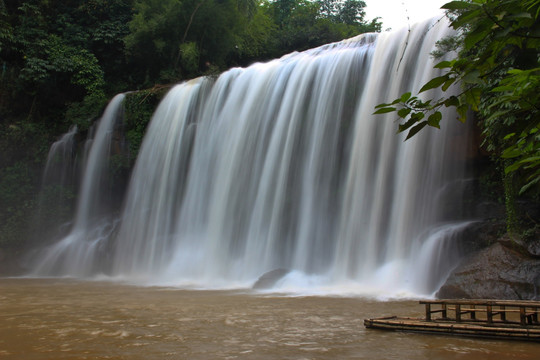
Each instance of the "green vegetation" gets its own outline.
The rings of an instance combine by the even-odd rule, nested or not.
[[[363,0],[324,0],[318,1],[296,0],[27,0],[0,0],[0,205],[0,248],[22,248],[28,233],[28,226],[37,210],[41,174],[48,148],[53,141],[73,124],[77,125],[82,137],[101,113],[108,100],[116,93],[137,90],[126,97],[126,133],[130,154],[115,154],[110,162],[116,178],[124,177],[132,165],[151,114],[167,88],[171,84],[202,75],[216,74],[233,66],[245,66],[253,62],[278,57],[295,50],[302,50],[370,31],[380,31],[382,25],[377,19],[366,21]],[[48,218],[64,218],[70,211],[73,200],[72,189],[51,189],[41,195],[49,205],[41,220]]]
[[[146,128],[154,111],[162,98],[168,90],[168,87],[154,87],[155,88],[130,93],[126,95],[124,102],[125,112],[125,120],[124,124],[126,137],[129,145],[129,166],[132,166],[141,145]]]
[[[461,121],[465,121],[470,108],[478,118],[484,141],[483,146],[505,170],[501,182],[504,188],[508,230],[510,234],[517,234],[521,229],[520,217],[516,208],[516,200],[519,195],[527,195],[538,200],[540,189],[540,96],[540,0],[464,0],[449,2],[443,6],[447,11],[452,26],[458,34],[439,43],[439,52],[457,51],[457,55],[453,60],[440,62],[435,67],[448,70],[444,75],[434,78],[424,85],[420,92],[436,88],[446,91],[453,83],[461,84],[461,92],[456,96],[448,96],[437,99],[422,100],[409,92],[392,102],[379,105],[376,114],[396,111],[402,122],[399,126],[398,132],[408,132],[407,139],[413,136],[427,126],[439,128],[442,117],[440,109],[444,107],[456,107]],[[537,226],[528,222],[525,227]]]

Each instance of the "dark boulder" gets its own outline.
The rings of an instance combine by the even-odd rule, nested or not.
[[[291,271],[287,269],[278,268],[267,272],[262,275],[255,283],[252,288],[257,290],[266,289],[272,288],[276,283]]]
[[[469,256],[457,267],[437,293],[437,298],[479,298],[502,299],[518,299],[523,300],[540,298],[540,260],[517,245],[507,240],[498,242]]]

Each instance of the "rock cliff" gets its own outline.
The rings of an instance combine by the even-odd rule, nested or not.
[[[491,246],[475,252],[463,260],[453,272],[437,293],[437,298],[478,298],[540,300],[540,259],[534,249],[538,247],[538,241],[525,247],[515,244],[507,238],[503,238]]]

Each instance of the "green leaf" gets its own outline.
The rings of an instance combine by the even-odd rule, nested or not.
[[[448,61],[442,61],[435,65],[434,68],[442,69],[447,68],[451,68],[453,63],[454,62]]]
[[[529,182],[522,187],[519,192],[519,195],[522,195],[529,189],[533,186],[539,183],[540,179],[540,174],[536,173],[532,181]]]
[[[464,13],[451,23],[452,27],[455,29],[462,27],[467,26],[484,17],[484,14],[480,7],[475,8],[477,9],[473,9],[463,12]]]
[[[451,97],[445,100],[444,103],[445,107],[449,107],[452,106],[456,107],[459,106],[460,102],[459,103],[459,98],[455,96],[451,96]]]
[[[464,123],[466,121],[466,117],[469,107],[468,105],[464,104],[461,105],[457,107],[457,111],[459,116],[459,120]]]
[[[377,114],[381,114],[393,112],[397,110],[395,107],[384,107],[386,108],[382,108],[373,113],[374,115]]]
[[[426,115],[422,112],[416,112],[411,115],[411,119],[414,119],[415,121],[419,121],[423,119],[425,116]]]
[[[480,73],[477,69],[469,71],[462,76],[462,82],[465,82],[471,84],[481,84]]]
[[[442,90],[445,91],[456,81],[456,78],[450,78],[450,79],[446,81],[442,87]]]
[[[403,108],[398,111],[398,116],[402,118],[406,118],[410,113],[412,110],[409,108]]]
[[[533,157],[529,157],[524,159],[519,162],[523,163],[538,162],[540,161],[540,156],[531,156]]]
[[[491,92],[510,92],[515,90],[516,89],[512,86],[500,86],[491,90]]]
[[[427,125],[429,123],[426,121],[424,121],[420,123],[412,128],[409,132],[405,140],[405,141],[409,139],[415,135]]]
[[[523,13],[514,14],[506,17],[509,19],[517,19],[521,18],[532,19],[532,15],[530,13],[526,12],[521,12]]]
[[[398,127],[398,133],[404,132],[404,131],[408,129],[412,126],[417,123],[418,120],[415,118],[411,117],[405,124],[400,124]]]
[[[444,4],[441,8],[441,9],[454,10],[467,9],[471,8],[471,4],[467,2],[463,1],[451,1],[451,2]]]
[[[427,121],[428,125],[440,129],[440,122],[442,118],[442,116],[441,112],[437,111],[429,116]]]
[[[404,103],[408,101],[411,97],[411,92],[407,92],[403,94],[402,95],[400,99],[400,101]]]
[[[439,87],[447,81],[448,81],[449,77],[448,75],[444,75],[432,79],[427,83],[420,89],[419,93],[421,93],[425,91]]]
[[[522,155],[522,151],[514,147],[510,147],[510,148],[505,149],[502,154],[501,157],[507,159],[514,158]]]
[[[505,167],[504,171],[506,175],[517,170],[522,166],[522,163],[520,162],[516,162],[509,166]]]
[[[474,111],[478,111],[478,107],[480,104],[480,100],[482,93],[482,92],[481,88],[475,87],[476,88],[471,88],[469,91],[465,92],[466,101],[471,107]]]
[[[465,49],[468,50],[472,48],[474,46],[481,40],[485,39],[486,37],[490,32],[489,24],[482,26],[480,26],[476,29],[475,30],[468,33],[464,40]]]

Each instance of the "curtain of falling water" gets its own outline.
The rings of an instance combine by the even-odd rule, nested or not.
[[[50,239],[62,232],[64,223],[69,220],[68,214],[59,214],[59,209],[70,209],[72,206],[71,194],[76,190],[75,186],[77,181],[77,159],[76,152],[77,140],[76,138],[78,130],[75,124],[68,131],[52,144],[48,154],[42,178],[42,183],[38,200],[38,209],[32,224],[32,239]]]
[[[392,117],[372,116],[375,105],[392,100],[408,90],[416,91],[438,72],[432,70],[435,61],[430,56],[437,40],[448,34],[447,24],[427,22],[415,26],[410,33],[370,34],[241,69],[232,69],[216,79],[202,78],[181,84],[172,89],[156,110],[142,145],[130,184],[118,234],[111,241],[112,274],[133,279],[212,287],[250,284],[266,271],[282,267],[293,271],[281,285],[325,287],[358,286],[359,293],[387,289],[425,294],[432,292],[456,262],[458,256],[447,229],[460,229],[460,224],[446,222],[458,218],[457,214],[448,214],[446,200],[459,198],[461,192],[445,193],[446,185],[464,177],[463,159],[453,152],[459,145],[456,134],[464,129],[452,113],[445,113],[442,132],[430,129],[406,142],[397,133]],[[447,264],[432,264],[441,248],[451,255]],[[84,262],[96,263],[98,254],[89,252]]]
[[[69,233],[59,241],[38,254],[34,266],[34,273],[49,275],[53,274],[57,275],[84,276],[94,272],[101,264],[102,254],[98,251],[100,247],[105,247],[105,243],[109,241],[112,228],[110,224],[114,219],[108,218],[109,214],[104,213],[104,200],[111,195],[107,192],[106,185],[110,176],[108,169],[111,142],[115,124],[122,109],[124,94],[118,94],[110,102],[101,118],[84,163],[81,187],[78,194],[77,208],[72,227]]]
[[[358,108],[351,162],[345,186],[344,202],[335,256],[333,276],[340,278],[354,278],[378,287],[396,288],[405,285],[415,291],[429,291],[425,274],[414,270],[416,264],[431,260],[418,257],[419,242],[425,241],[428,232],[443,220],[449,220],[445,204],[453,197],[459,197],[460,193],[443,193],[446,185],[461,179],[464,175],[463,160],[455,150],[468,145],[455,140],[456,134],[467,129],[455,120],[456,116],[451,110],[443,114],[442,130],[427,129],[412,139],[404,142],[404,135],[395,136],[396,124],[392,121],[397,115],[375,118],[370,115],[377,104],[398,98],[405,90],[417,94],[422,85],[439,74],[432,69],[435,62],[429,55],[434,49],[435,42],[449,33],[447,27],[425,24],[414,29],[410,34],[406,32],[380,35],[372,60],[377,66],[371,69],[365,85],[369,91],[363,96]],[[433,91],[424,96],[438,98],[442,93]],[[457,259],[450,250],[448,254],[451,263]],[[438,271],[447,272],[452,266],[442,266]],[[446,236],[441,235],[441,246]],[[386,269],[379,275],[377,269]]]
[[[446,144],[453,131],[428,131],[405,143],[395,134],[396,124],[390,120],[372,116],[375,104],[397,97],[407,89],[416,90],[437,73],[431,70],[435,62],[429,57],[436,43],[447,31],[446,27],[426,23],[407,33],[368,35],[242,69],[233,69],[215,80],[199,79],[177,86],[161,104],[153,119],[134,172],[114,263],[116,273],[207,285],[250,280],[274,268],[294,269],[303,274],[324,274],[334,284],[349,279],[365,282],[375,279],[389,286],[410,283],[404,287],[432,291],[417,283],[411,266],[419,261],[415,256],[426,231],[443,221],[444,203],[437,194],[445,184],[463,176]],[[377,270],[392,264],[392,273],[377,277]],[[443,126],[452,127],[455,115],[446,114]]]

